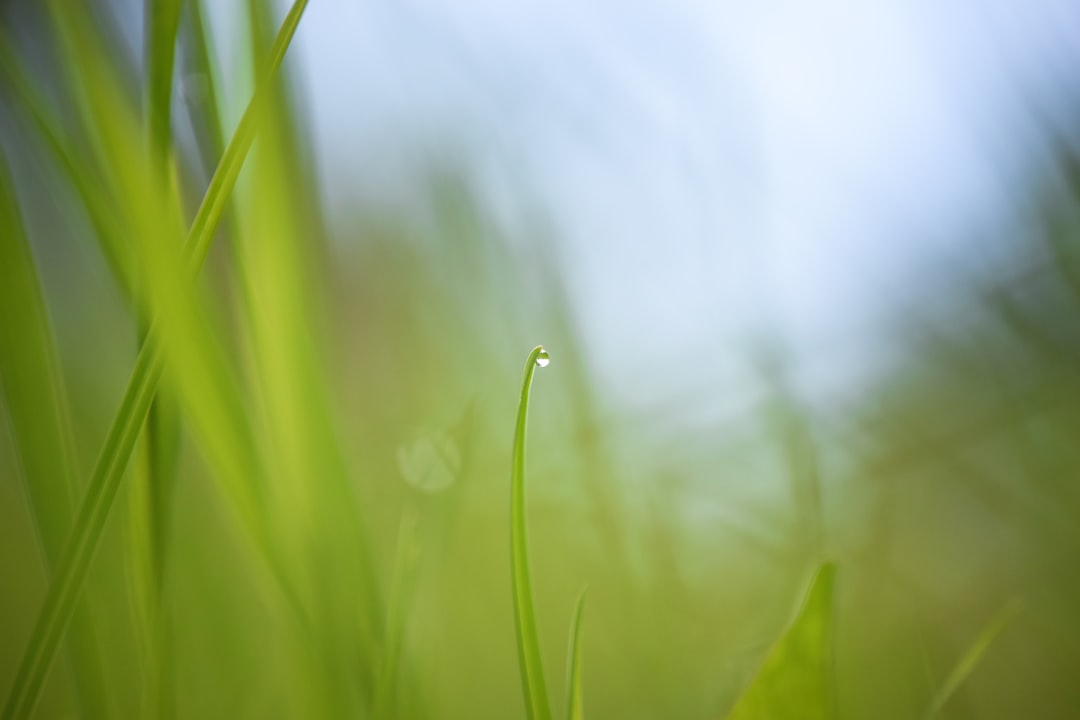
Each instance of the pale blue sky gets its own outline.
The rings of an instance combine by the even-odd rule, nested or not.
[[[293,62],[311,107],[322,180],[332,209],[358,198],[407,198],[410,178],[397,170],[420,151],[449,141],[465,148],[478,192],[493,211],[509,219],[524,205],[544,207],[558,228],[582,326],[598,362],[630,343],[641,348],[611,382],[622,388],[662,367],[670,377],[740,370],[745,341],[765,327],[779,328],[809,366],[837,367],[829,352],[855,357],[874,346],[873,332],[895,307],[943,282],[934,269],[965,262],[980,251],[975,241],[1010,215],[1014,185],[1032,170],[1038,140],[1031,105],[1053,112],[1070,84],[1075,92],[1080,64],[1080,5],[1068,0],[1017,2],[735,2],[405,1],[315,0],[298,34]]]

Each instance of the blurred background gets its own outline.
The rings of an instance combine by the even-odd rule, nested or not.
[[[1080,85],[1080,6],[1069,0],[1014,2],[623,3],[316,0],[303,15],[195,288],[185,283],[180,244],[251,96],[288,6],[280,2],[0,1],[0,692],[6,696],[152,318],[165,346],[166,372],[110,513],[77,610],[36,709],[39,717],[524,717],[513,625],[509,554],[509,456],[523,360],[542,341],[553,361],[533,382],[528,490],[534,585],[550,688],[561,707],[567,631],[578,590],[589,585],[584,634],[585,709],[594,718],[723,718],[788,620],[808,575],[823,559],[837,562],[831,637],[836,716],[847,718],[922,718],[960,660],[1004,608],[1019,609],[936,716],[952,718],[1075,718],[1080,711]]]

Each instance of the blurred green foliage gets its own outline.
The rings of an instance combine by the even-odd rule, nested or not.
[[[515,651],[509,536],[511,441],[522,351],[541,339],[556,359],[532,405],[529,529],[540,654],[549,667],[563,667],[568,619],[581,586],[590,586],[580,665],[585,713],[592,717],[771,717],[1073,717],[1080,708],[1080,577],[1075,570],[1080,544],[1080,174],[1076,155],[1062,142],[1044,186],[1028,188],[1027,225],[1007,243],[1010,255],[909,316],[895,371],[828,414],[800,402],[782,351],[761,365],[761,402],[739,417],[706,427],[660,427],[660,411],[635,409],[599,390],[548,229],[530,226],[531,242],[516,243],[451,165],[419,167],[410,209],[358,206],[350,216],[324,217],[297,93],[286,71],[266,92],[254,145],[222,212],[204,272],[192,282],[184,240],[233,133],[200,2],[148,2],[143,70],[112,48],[108,15],[58,0],[20,15],[24,35],[0,34],[0,384],[0,696],[9,692],[143,342],[160,347],[163,375],[133,456],[120,453],[124,479],[36,710],[39,717],[516,717],[525,713]],[[230,38],[262,70],[281,19],[266,3],[250,0],[243,37]],[[807,572],[831,560],[798,621],[785,626]],[[207,92],[174,104],[174,65],[182,63]],[[1017,598],[1024,609],[988,643],[984,631]],[[565,681],[550,676],[552,697],[566,697]],[[599,366],[626,351],[612,347]]]

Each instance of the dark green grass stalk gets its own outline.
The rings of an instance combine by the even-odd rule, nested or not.
[[[924,715],[924,720],[932,720],[941,716],[942,711],[949,700],[973,672],[999,635],[1004,631],[1020,612],[1020,603],[1011,601],[1000,611],[978,635],[950,673],[931,701]]]
[[[170,186],[172,143],[171,122],[173,73],[177,35],[183,2],[179,0],[146,0],[145,51],[148,59],[145,118],[149,160],[155,187],[166,188]],[[152,405],[147,423],[147,471],[150,529],[151,558],[155,594],[160,597],[163,567],[163,550],[165,523],[163,512],[168,503],[167,496],[175,471],[175,442],[176,410],[158,394]]]
[[[531,583],[525,509],[525,469],[527,414],[533,376],[540,362],[546,364],[548,356],[541,345],[530,352],[525,365],[520,399],[514,435],[511,486],[511,561],[514,610],[519,660],[527,717],[531,720],[550,720],[551,713],[543,670]]]
[[[156,165],[156,171],[165,171],[171,148],[171,102],[175,57],[175,48],[182,7],[182,0],[146,0],[145,47],[148,66],[146,76],[146,116],[147,134],[152,163]]]
[[[63,560],[57,569],[4,709],[3,718],[21,718],[31,715],[89,569],[90,562],[99,543],[108,514],[161,376],[164,358],[155,330],[151,324],[120,407],[95,467]],[[188,269],[193,278],[203,263],[215,230],[255,134],[262,92],[279,67],[307,4],[307,0],[296,0],[275,39],[266,73],[244,115],[210,183],[184,246]]]
[[[567,694],[567,711],[566,716],[568,720],[583,720],[584,716],[583,690],[582,683],[582,624],[585,601],[587,592],[587,588],[581,591],[576,603],[572,619],[568,651]]]
[[[164,625],[163,604],[166,544],[170,515],[169,506],[178,458],[179,412],[168,393],[157,392],[147,415],[143,442],[145,461],[140,472],[133,477],[130,526],[132,538],[129,549],[133,570],[134,588],[144,662],[143,711],[146,716],[170,717],[173,713],[169,693],[168,668],[171,651],[166,642],[168,634]],[[156,188],[169,188],[171,184],[172,134],[171,129],[172,93],[176,43],[183,0],[147,0],[145,4],[144,44],[147,67],[144,97],[144,124],[151,181]],[[151,315],[142,308],[150,306],[135,303],[139,314],[137,334],[140,348],[146,338]],[[177,193],[167,193],[166,202],[176,202]],[[162,234],[158,242],[173,240],[172,234]],[[171,215],[180,216],[175,205]]]

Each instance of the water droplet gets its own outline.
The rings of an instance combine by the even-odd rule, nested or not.
[[[548,366],[550,362],[550,355],[546,350],[542,350],[537,356],[536,361],[537,366],[542,368]]]

